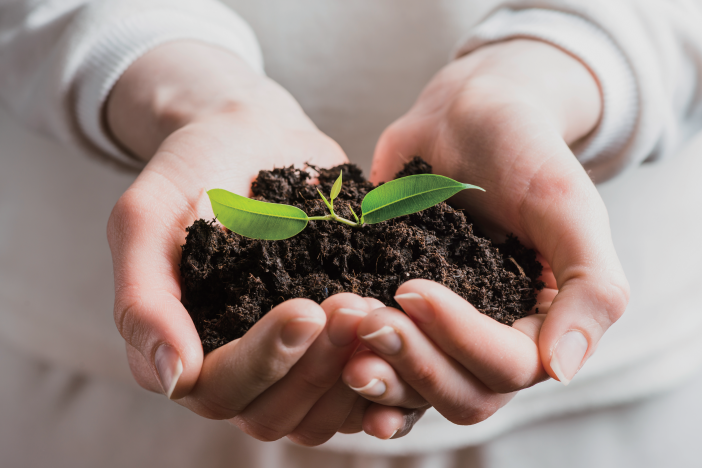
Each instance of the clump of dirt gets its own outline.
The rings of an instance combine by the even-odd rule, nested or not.
[[[355,228],[331,221],[312,221],[298,236],[280,241],[250,240],[222,227],[214,221],[198,220],[188,228],[180,268],[184,304],[193,319],[206,353],[241,336],[273,307],[291,298],[307,298],[320,302],[337,293],[348,292],[377,299],[387,305],[399,308],[393,297],[401,283],[420,277],[441,283],[468,301],[481,312],[508,326],[523,316],[536,304],[536,291],[544,287],[539,279],[542,269],[534,251],[524,248],[515,237],[508,237],[505,243],[497,245],[481,235],[467,214],[443,202],[429,209],[381,223]],[[335,211],[344,218],[353,219],[349,207],[359,214],[362,199],[373,187],[354,164],[346,164],[329,169],[311,168],[318,173],[319,185],[309,185],[310,173],[291,167],[262,171],[252,185],[253,199],[295,205],[311,216],[323,216],[329,212],[315,191],[318,187],[327,195],[342,169],[344,181],[342,190],[335,202]],[[416,157],[396,177],[431,172],[431,165]]]

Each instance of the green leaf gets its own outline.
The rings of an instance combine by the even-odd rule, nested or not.
[[[333,212],[333,206],[325,197],[322,193],[319,188],[317,190],[322,199],[331,212],[332,210]]]
[[[342,177],[343,171],[340,171],[340,175],[339,176],[335,182],[331,190],[330,199],[333,205],[333,200],[337,197],[340,192],[342,185]]]
[[[485,191],[481,188],[473,185],[461,183],[447,177],[431,174],[422,174],[405,177],[388,182],[374,189],[365,196],[362,203],[362,223],[373,224],[401,216],[418,212],[431,207],[449,198],[462,190],[474,188]]]
[[[303,211],[293,206],[281,204],[270,203],[254,200],[220,189],[213,189],[207,192],[211,202],[214,214],[221,223],[232,231],[249,238],[269,240],[279,240],[291,237],[302,231],[308,225],[308,217]]]

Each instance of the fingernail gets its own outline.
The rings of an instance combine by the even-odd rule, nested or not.
[[[389,440],[393,438],[400,430],[402,428],[399,428],[395,430],[390,436],[386,438],[382,438],[378,436],[373,436],[381,440]]]
[[[374,397],[378,397],[384,394],[387,388],[385,383],[381,380],[374,378],[366,385],[362,387],[357,388],[349,385],[350,389],[365,396]]]
[[[580,367],[588,348],[588,342],[584,335],[578,331],[570,331],[561,337],[557,343],[552,356],[550,364],[552,369],[560,381],[567,386],[576,374]]]
[[[382,328],[370,334],[360,337],[370,345],[372,349],[388,355],[393,355],[400,351],[402,344],[400,337],[392,327],[388,326],[383,326]]]
[[[368,314],[362,311],[344,308],[340,308],[332,312],[327,332],[330,340],[336,346],[343,347],[352,343],[356,340],[357,334],[357,327],[361,319]]]
[[[433,308],[425,298],[419,294],[415,293],[407,293],[393,297],[401,306],[406,313],[417,322],[426,323],[433,322],[435,315]]]
[[[157,370],[162,387],[166,396],[170,399],[180,377],[183,371],[183,367],[182,362],[178,353],[174,348],[167,344],[161,344],[157,350],[154,357],[155,366]]]
[[[288,321],[281,332],[281,336],[283,343],[286,347],[293,348],[301,345],[305,343],[320,330],[324,323],[318,320],[309,318],[296,318]]]

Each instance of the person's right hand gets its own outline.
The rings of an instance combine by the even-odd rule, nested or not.
[[[107,121],[116,141],[149,163],[117,203],[109,219],[107,234],[113,257],[116,295],[114,313],[116,325],[126,342],[130,367],[137,382],[148,390],[163,393],[198,414],[212,419],[228,419],[252,436],[262,440],[274,440],[287,435],[296,442],[307,445],[320,444],[340,430],[346,432],[360,431],[363,412],[370,403],[358,396],[339,380],[343,366],[357,348],[356,327],[365,314],[383,304],[350,294],[338,294],[319,305],[307,299],[291,299],[268,312],[245,336],[204,356],[196,328],[180,300],[179,265],[186,227],[197,219],[214,217],[205,190],[219,187],[247,196],[258,170],[308,162],[326,167],[348,162],[340,146],[318,130],[288,93],[270,80],[253,72],[244,62],[227,52],[199,44],[182,42],[158,47],[134,63],[117,83],[107,104]]]

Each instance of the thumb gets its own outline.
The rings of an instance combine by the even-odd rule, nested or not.
[[[625,311],[629,298],[629,286],[613,245],[607,211],[599,194],[580,164],[571,156],[556,159],[541,168],[532,180],[520,208],[522,221],[528,236],[552,268],[559,291],[549,309],[539,335],[539,347],[543,365],[550,375],[567,385],[595,350],[603,334]]]
[[[118,201],[110,217],[107,232],[113,259],[115,283],[115,322],[119,331],[127,343],[129,363],[135,378],[146,389],[166,394],[170,398],[176,399],[188,394],[198,379],[203,361],[203,353],[198,334],[190,317],[180,300],[180,288],[177,269],[179,257],[179,247],[182,243],[184,220],[176,219],[187,214],[164,209],[158,198],[153,196],[153,192],[144,189],[143,180],[138,180]],[[165,199],[178,200],[178,195],[170,192],[164,187],[161,193]]]

